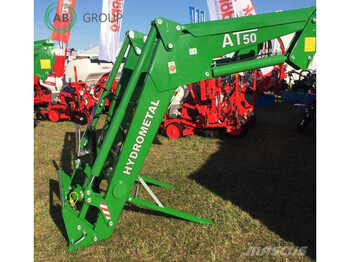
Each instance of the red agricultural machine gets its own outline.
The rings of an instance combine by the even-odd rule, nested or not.
[[[283,81],[286,77],[285,68],[285,64],[281,64],[273,66],[267,68],[263,68],[257,71],[257,77],[256,90],[257,94],[264,94],[268,92],[272,92],[277,96],[279,96],[282,90],[283,85]],[[274,40],[276,44],[276,48],[272,46],[272,40],[265,43],[266,48],[264,47],[261,53],[259,58],[266,57],[272,53],[281,55],[285,55],[285,47],[283,42],[280,37]]]
[[[202,81],[178,88],[176,93],[168,109],[161,127],[169,138],[176,139],[182,136],[193,135],[199,131],[203,131],[205,136],[211,137],[215,137],[219,135],[218,129],[223,129],[228,133],[234,136],[242,137],[246,135],[248,125],[255,123],[255,94],[256,82],[244,82],[244,77],[238,74],[225,76]]]
[[[94,105],[98,100],[105,86],[108,76],[108,72],[112,65],[97,62],[93,64],[90,59],[81,59],[78,61],[73,61],[65,68],[65,56],[56,56],[53,52],[53,40],[48,40],[36,41],[34,44],[34,63],[41,61],[40,66],[34,73],[34,106],[37,119],[42,120],[47,118],[53,122],[61,120],[74,120],[81,124],[86,124],[92,111]],[[42,62],[43,58],[49,56],[54,57],[50,64],[55,60],[53,67],[46,65],[46,70],[46,74],[41,73],[42,68],[46,64]],[[117,82],[114,80],[111,91],[112,94],[116,91]],[[77,67],[84,71],[79,75],[77,71]],[[107,98],[105,106],[108,107],[109,101]]]
[[[107,80],[108,75],[104,75],[92,87],[87,85],[86,82],[77,81],[69,83],[63,90],[65,91],[57,93],[48,92],[48,90],[37,84],[34,90],[40,90],[40,95],[34,96],[34,104],[36,107],[36,117],[40,120],[47,118],[53,122],[56,122],[60,120],[75,120],[82,124],[86,124],[94,105],[98,100]],[[46,85],[56,86],[54,82],[44,81],[45,86]],[[116,84],[115,82],[112,87],[112,92],[115,92]],[[106,100],[106,106],[108,107],[110,101]]]
[[[258,76],[258,78],[256,86],[256,92],[259,94],[266,94],[267,92],[271,92],[275,94],[275,95],[279,95],[281,93],[283,86],[283,81],[286,76],[285,72],[285,68],[283,64],[279,65],[274,66],[273,70],[264,76],[261,71],[262,70],[258,70],[257,78]]]

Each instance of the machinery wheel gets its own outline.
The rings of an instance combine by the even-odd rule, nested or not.
[[[182,135],[183,128],[180,124],[176,123],[170,123],[166,128],[166,135],[171,139],[177,139],[181,137]]]
[[[254,126],[256,122],[257,118],[256,114],[255,113],[250,116],[249,126]]]
[[[214,138],[218,138],[219,136],[219,131],[215,129],[206,129],[208,130],[204,130],[204,135],[205,137]]]
[[[248,126],[249,125],[245,124],[243,125],[242,125],[240,134],[239,134],[235,137],[239,138],[243,138],[247,135],[248,131]]]
[[[40,112],[36,112],[36,119],[39,120],[46,120],[47,118],[47,116]]]
[[[76,123],[82,125],[86,125],[88,121],[88,118],[86,114],[82,112],[78,112],[74,113],[74,119]]]
[[[240,129],[236,129],[230,132],[231,135],[237,138],[243,138],[247,135],[248,131],[248,126],[247,124],[243,124]]]
[[[60,115],[57,109],[50,109],[48,113],[48,118],[53,122],[58,122],[60,119]]]

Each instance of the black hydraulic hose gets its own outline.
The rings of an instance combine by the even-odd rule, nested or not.
[[[92,132],[91,130],[91,134],[92,148],[92,163],[94,162],[97,156],[97,145],[96,136],[96,132],[94,129]]]

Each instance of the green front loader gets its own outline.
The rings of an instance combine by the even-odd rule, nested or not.
[[[61,169],[58,173],[62,214],[69,241],[69,249],[73,250],[107,238],[112,234],[126,202],[138,205],[193,222],[210,225],[212,221],[165,206],[150,189],[149,184],[169,188],[170,185],[138,174],[152,143],[175,90],[179,86],[215,77],[283,63],[285,62],[297,69],[306,69],[311,62],[316,52],[316,8],[312,7],[303,9],[194,24],[183,25],[160,17],[153,20],[147,36],[134,31],[127,32],[123,46],[111,72],[104,91],[94,109],[94,113],[78,145],[78,156],[75,161],[75,168],[71,175],[66,174]],[[291,33],[296,33],[284,55],[271,54],[261,57],[258,53],[259,47],[265,42]],[[123,61],[126,56],[117,90],[114,95],[110,93],[112,83]],[[107,115],[101,136],[97,136],[96,124],[102,114]],[[148,201],[138,196],[139,186],[143,185],[154,201]],[[240,52],[246,54],[243,59],[238,55],[234,55],[231,59],[219,60],[226,54]],[[108,186],[104,195],[99,190],[99,186],[102,181],[106,181]],[[105,100],[112,95],[113,97],[109,111],[105,111]],[[93,218],[87,218],[87,213],[92,210],[96,211]],[[86,154],[91,154],[91,161],[83,161]],[[131,194],[135,182],[137,187],[135,193]],[[80,139],[80,129],[76,132]]]

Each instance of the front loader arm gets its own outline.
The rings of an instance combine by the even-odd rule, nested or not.
[[[90,153],[88,146],[89,141],[96,139],[96,126],[102,114],[107,115],[104,131],[107,131],[111,117],[118,106],[120,102],[120,99],[123,95],[128,82],[139,57],[144,44],[147,38],[147,35],[131,30],[126,33],[126,37],[111,72],[110,73],[104,89],[97,103],[95,104],[91,118],[81,140],[78,145],[78,156],[84,155]],[[123,72],[119,81],[115,94],[111,94],[111,88],[124,59]],[[111,102],[108,112],[105,112],[105,105],[106,101],[111,95],[114,97]],[[80,133],[80,127],[78,131]],[[92,151],[95,151],[94,147]],[[119,135],[120,138],[121,133]]]
[[[164,206],[144,182],[166,187],[170,185],[138,175],[140,170],[164,116],[175,89],[179,86],[219,76],[287,62],[294,67],[305,69],[315,55],[316,13],[315,7],[297,10],[188,25],[184,25],[162,18],[154,19],[146,41],[140,45],[141,52],[134,53],[129,51],[118,88],[117,95],[108,114],[108,124],[104,129],[105,133],[98,143],[92,143],[96,153],[91,164],[85,163],[80,159],[76,159],[76,168],[70,176],[59,170],[62,213],[70,243],[70,251],[110,236],[118,220],[126,202],[137,204],[152,209],[195,222],[211,225],[212,221],[198,217]],[[226,54],[246,49],[256,50],[256,46],[264,42],[295,32],[295,37],[284,55],[260,57],[256,53],[252,53],[249,60],[240,61],[238,57],[221,64],[219,58]],[[130,194],[137,179],[146,188],[156,203],[150,202]],[[99,210],[94,221],[87,220],[87,213],[92,208]],[[106,179],[108,187],[104,195],[100,194],[99,183]],[[89,129],[93,131],[101,107],[95,114]],[[76,176],[79,172],[85,176],[84,182],[76,182]],[[120,58],[115,64],[112,72],[117,72],[121,62]],[[84,146],[92,139],[84,135]],[[112,81],[106,83],[106,90],[110,89]],[[105,96],[101,96],[99,103],[103,105]],[[78,211],[75,203],[83,203]],[[132,61],[130,68],[127,61]]]
[[[160,33],[161,37],[162,48],[160,48],[158,56],[162,62],[158,62],[157,76],[152,76],[156,82],[162,82],[165,88],[196,82],[201,80],[208,79],[222,75],[244,71],[265,66],[279,64],[286,62],[295,68],[299,68],[306,69],[311,62],[316,50],[315,46],[316,28],[316,8],[311,8],[267,14],[201,23],[183,25],[161,18],[155,20],[154,25]],[[245,49],[252,48],[267,41],[286,35],[291,33],[296,33],[294,39],[284,55],[272,57],[253,60],[255,53],[252,57],[252,60],[246,63],[239,62],[225,65],[215,65],[215,59],[229,53],[235,52]],[[172,60],[176,66],[176,73],[172,74],[167,78],[168,82],[164,83],[164,75],[169,75],[169,69],[166,65]],[[189,65],[196,65],[194,66],[189,69]],[[180,30],[176,29],[180,26]]]

